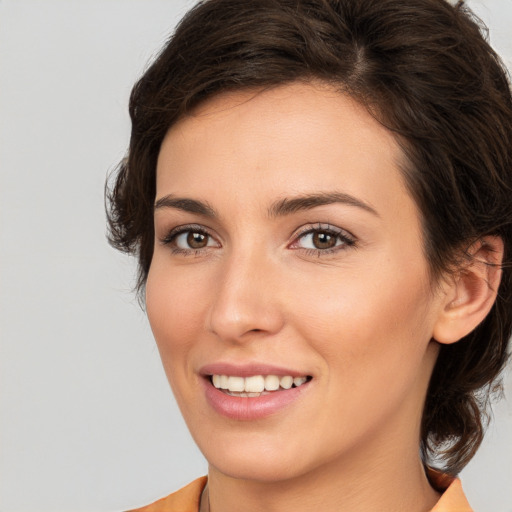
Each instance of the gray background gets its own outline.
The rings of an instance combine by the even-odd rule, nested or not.
[[[193,0],[0,0],[0,361],[1,424],[0,512],[113,511],[148,503],[206,472],[206,464],[189,436],[169,390],[145,316],[130,291],[134,273],[133,261],[109,248],[104,238],[103,185],[106,172],[114,167],[124,153],[129,135],[127,104],[131,85]],[[509,399],[498,404],[484,445],[462,476],[469,498],[479,512],[512,512],[512,375],[507,376]],[[491,40],[512,68],[512,0],[476,1],[469,2],[491,27]]]

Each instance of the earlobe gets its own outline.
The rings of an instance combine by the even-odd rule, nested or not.
[[[501,237],[489,236],[481,239],[474,243],[467,252],[470,260],[446,282],[444,301],[433,332],[433,338],[441,344],[450,344],[458,341],[476,328],[484,319],[491,309],[495,301],[501,278],[501,265],[503,257],[504,245]]]

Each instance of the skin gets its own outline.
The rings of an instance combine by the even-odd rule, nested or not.
[[[421,411],[439,346],[431,339],[446,317],[447,302],[454,298],[444,286],[432,287],[422,243],[419,211],[405,187],[398,167],[403,157],[395,139],[356,102],[324,85],[297,83],[254,93],[246,91],[224,94],[210,100],[170,129],[162,144],[157,167],[157,201],[168,196],[199,200],[215,210],[215,217],[167,205],[155,209],[155,248],[146,288],[147,311],[168,379],[193,437],[209,463],[209,490],[211,511],[231,512],[244,502],[244,511],[429,511],[439,497],[429,485],[418,455]],[[254,362],[280,365],[314,377],[299,399],[270,417],[254,421],[237,421],[220,415],[206,402],[200,367],[218,361],[240,364]],[[277,215],[269,215],[269,206],[286,198],[336,192],[349,195],[373,210],[341,201]],[[335,250],[316,249],[311,235],[301,235],[305,229],[329,229],[350,233],[350,244],[336,238]],[[206,247],[191,249],[186,235],[169,240],[170,230],[191,224],[208,233]]]

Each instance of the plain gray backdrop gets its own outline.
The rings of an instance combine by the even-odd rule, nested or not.
[[[127,148],[130,126],[126,107],[131,86],[194,0],[0,0],[0,333],[0,387],[1,407],[0,512],[66,512],[115,511],[149,503],[205,473],[207,465],[191,440],[167,384],[149,326],[130,289],[133,285],[134,261],[108,247],[105,238],[103,186],[106,173],[114,167]],[[495,419],[480,451],[462,475],[464,487],[478,512],[512,512],[512,376],[506,376],[509,399],[495,406]],[[510,67],[512,62],[512,0],[474,0],[469,3],[490,26],[492,42]]]

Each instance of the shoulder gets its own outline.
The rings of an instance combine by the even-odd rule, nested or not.
[[[198,512],[200,499],[201,494],[207,482],[207,477],[200,477],[181,489],[149,505],[128,511],[126,512]]]

